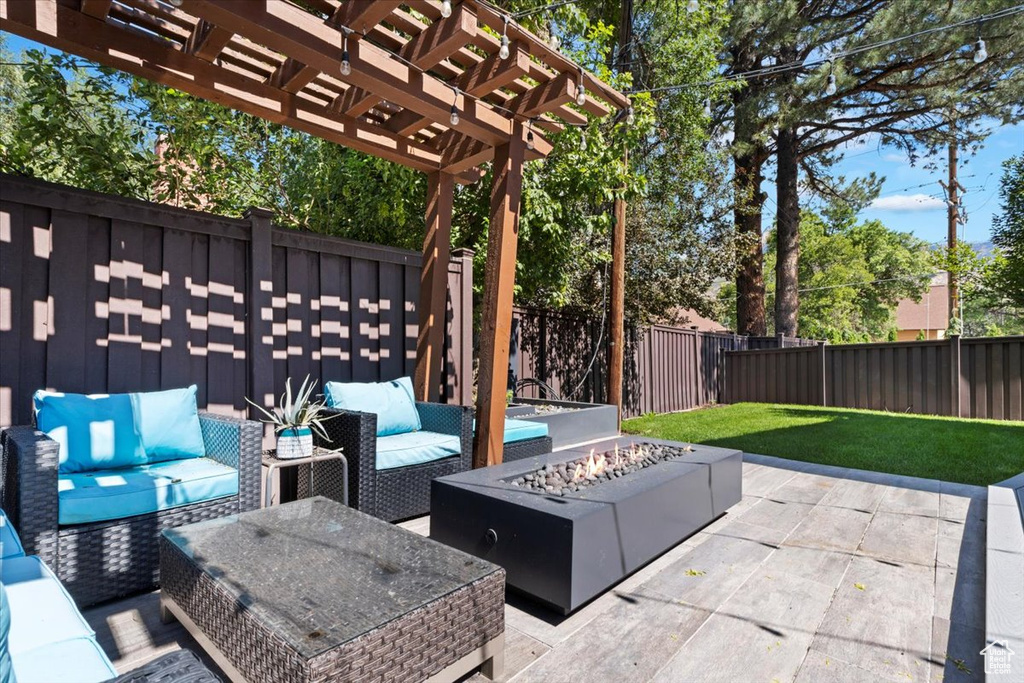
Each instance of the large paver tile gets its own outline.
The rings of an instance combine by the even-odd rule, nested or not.
[[[917,490],[897,487],[888,489],[879,504],[878,511],[937,517],[939,512],[941,495],[937,492]]]
[[[769,575],[759,570],[715,613],[661,670],[653,680],[666,682],[691,681],[790,681],[794,679],[803,661],[816,629],[832,598],[833,587],[785,573]]]
[[[710,611],[673,601],[652,591],[640,590],[632,593],[616,592],[620,601],[560,644],[556,648],[513,679],[517,683],[596,683],[602,681],[645,681],[650,679],[709,617]]]
[[[857,666],[812,648],[808,653],[795,679],[795,683],[876,683],[883,681],[906,683],[910,683],[910,679],[905,676],[893,674],[886,676]],[[926,678],[914,677],[914,681],[926,680]]]
[[[515,629],[507,628],[505,632],[505,664],[503,676],[500,680],[506,681],[511,679],[535,662],[551,652],[551,647]]]
[[[750,471],[744,470],[743,483],[743,492],[745,496],[766,497],[778,488],[784,485],[796,475],[794,471],[773,467],[762,467]]]
[[[794,530],[806,517],[813,508],[812,504],[782,501],[769,498],[763,498],[737,518],[736,521],[775,530],[787,534]]]
[[[711,610],[718,608],[757,568],[774,550],[756,541],[714,535],[645,583],[646,589],[662,594],[671,600],[679,600],[689,604]]]
[[[823,653],[885,677],[899,676],[922,680],[926,675],[931,649],[931,624],[934,572],[933,568],[910,564],[897,566],[866,557],[854,557],[819,628],[812,647]]]
[[[839,585],[852,557],[847,553],[800,547],[782,546],[768,558],[761,568],[769,576],[785,574],[820,583],[833,588]]]
[[[953,621],[967,626],[984,629],[985,625],[985,592],[984,557],[978,561],[967,562],[959,568],[935,567],[935,580],[933,614],[937,617]]]
[[[872,515],[856,509],[839,507],[824,507],[820,505],[808,512],[804,520],[793,532],[785,542],[786,545],[852,552],[858,548]]]
[[[928,566],[934,566],[936,550],[937,518],[878,511],[869,524],[860,547],[860,553],[881,559],[899,563],[910,563]]]
[[[932,669],[931,680],[943,683],[975,683],[984,680],[984,664],[983,657],[980,653],[985,646],[985,634],[983,628],[974,628],[955,623],[936,616],[933,620],[932,635]]]
[[[869,512],[875,511],[884,495],[888,492],[889,487],[873,483],[846,479],[838,482],[820,502],[821,505],[833,507],[847,508]]]
[[[772,491],[770,495],[770,499],[792,502],[816,504],[832,489],[839,480],[829,477],[803,473],[798,473],[786,483]]]

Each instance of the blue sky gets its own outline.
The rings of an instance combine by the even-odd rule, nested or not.
[[[947,213],[939,180],[947,180],[947,171],[944,153],[937,169],[927,170],[923,159],[912,167],[904,154],[897,150],[878,146],[877,138],[869,138],[849,147],[845,158],[836,168],[836,173],[852,178],[866,175],[872,171],[886,178],[876,208],[865,210],[861,218],[882,220],[891,228],[910,232],[930,242],[946,241]],[[960,183],[968,189],[962,200],[969,217],[959,236],[969,242],[983,242],[989,239],[993,214],[998,213],[1000,205],[998,193],[1002,162],[1010,157],[1024,153],[1024,125],[1001,126],[994,120],[991,134],[975,156],[967,156],[962,153],[959,173]]]
[[[865,219],[879,219],[891,228],[912,233],[929,242],[944,242],[946,238],[946,211],[938,180],[945,180],[947,174],[944,158],[936,170],[928,170],[923,159],[912,167],[905,155],[897,150],[878,146],[877,137],[869,136],[848,145],[845,157],[834,169],[835,175],[844,175],[849,179],[866,175],[872,171],[885,178],[877,208],[866,209],[860,216]],[[959,181],[969,190],[963,199],[969,220],[962,229],[961,238],[971,242],[984,242],[989,239],[993,214],[999,211],[998,189],[1002,162],[1010,157],[1024,153],[1024,125],[998,127],[998,122],[993,122],[993,132],[976,156],[962,156]],[[9,49],[16,53],[28,48],[51,50],[45,46],[3,31]],[[765,230],[771,228],[775,207],[775,188],[766,182],[765,190],[771,199],[766,203]]]

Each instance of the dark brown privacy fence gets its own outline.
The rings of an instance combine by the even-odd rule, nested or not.
[[[322,380],[373,381],[414,373],[421,255],[417,253],[273,227],[268,212],[251,211],[245,219],[233,219],[0,175],[0,426],[29,422],[32,392],[42,387],[75,392],[120,392],[198,384],[200,405],[220,412],[243,413],[245,395],[269,404],[288,376],[299,382],[307,373]],[[449,274],[449,306],[442,394],[452,401],[471,401],[471,253],[455,252]]]
[[[629,417],[651,412],[670,412],[691,409],[720,401],[724,386],[723,351],[749,348],[751,342],[758,347],[814,343],[807,340],[779,337],[743,337],[731,334],[701,332],[688,328],[656,325],[640,329],[627,327],[624,355],[623,417]],[[521,384],[518,396],[545,397],[545,389],[531,380],[543,382],[563,399],[594,402],[607,401],[607,321],[538,309],[517,309],[514,316],[510,368],[511,379]]]
[[[829,406],[1001,420],[1024,420],[1022,409],[1022,368],[1024,364],[1024,337],[950,339],[946,340],[739,351],[726,354],[726,374],[728,378],[724,400],[731,403],[746,401]]]

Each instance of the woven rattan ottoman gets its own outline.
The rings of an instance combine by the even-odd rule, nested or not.
[[[161,609],[165,619],[177,618],[231,680],[270,683],[337,681],[453,681],[480,666],[487,677],[499,677],[503,668],[505,572],[499,567],[319,496],[278,506],[168,530],[161,537]]]

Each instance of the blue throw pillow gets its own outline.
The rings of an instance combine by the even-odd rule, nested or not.
[[[8,639],[11,623],[9,607],[4,586],[0,582],[0,683],[16,683],[8,646]]]
[[[375,413],[377,417],[377,437],[417,431],[422,427],[419,414],[416,408],[411,380],[407,376],[396,380],[378,383],[351,383],[327,382],[325,386],[325,395],[329,407],[354,411]]]
[[[71,394],[37,391],[33,398],[36,411],[36,424],[38,429],[57,441],[60,447],[59,472],[70,473],[136,466],[147,462],[143,446],[135,427],[132,404],[129,394],[103,394],[93,395]]]
[[[130,394],[135,422],[147,460],[151,462],[200,457],[206,454],[198,413],[196,396],[197,386],[193,385],[187,388],[153,392],[142,392]]]

